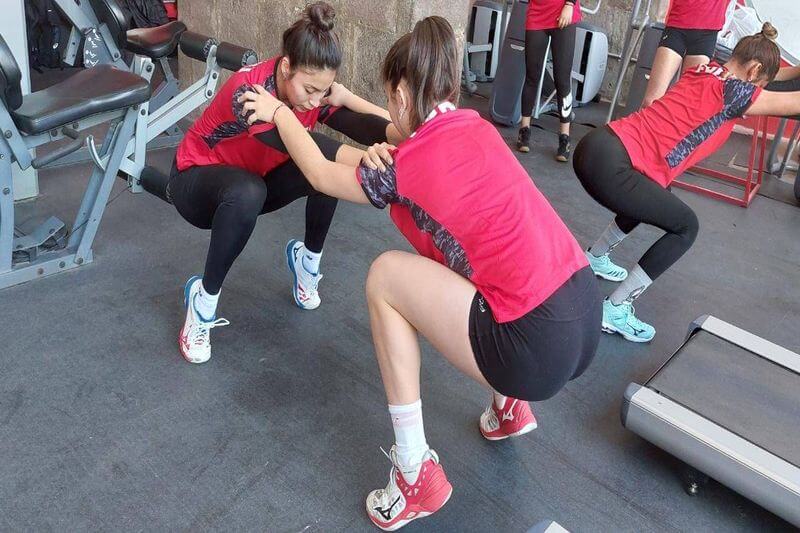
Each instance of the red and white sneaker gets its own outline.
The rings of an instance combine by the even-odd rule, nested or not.
[[[487,440],[496,441],[525,434],[537,428],[537,422],[528,402],[515,399],[508,397],[505,401],[503,408],[498,410],[493,399],[480,418],[479,426],[482,434]]]
[[[321,273],[312,274],[304,267],[302,258],[305,251],[304,243],[293,239],[288,242],[286,250],[287,265],[293,277],[293,295],[296,305],[301,308],[307,310],[312,310],[317,308],[321,305],[321,301],[318,290],[319,283],[323,277]]]
[[[369,517],[376,526],[385,531],[396,531],[416,519],[429,516],[443,507],[452,495],[452,486],[449,482],[439,461],[438,455],[430,448],[423,457],[416,482],[412,485],[406,482],[398,462],[395,447],[392,447],[389,457],[393,465],[387,487],[373,491],[366,497],[366,510]]]
[[[209,322],[204,320],[195,307],[194,302],[199,293],[202,280],[199,276],[194,276],[187,281],[184,291],[184,304],[186,311],[185,323],[180,333],[179,340],[179,347],[182,355],[188,362],[197,364],[206,362],[211,358],[210,330],[216,327],[229,325],[228,320],[212,318]]]

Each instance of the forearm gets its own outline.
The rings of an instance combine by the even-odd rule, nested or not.
[[[274,117],[274,122],[279,132],[281,138],[289,154],[314,188],[318,189],[319,182],[334,163],[328,161],[309,133],[292,112],[289,108],[283,107],[277,110]]]
[[[387,142],[387,131],[391,123],[385,119],[376,115],[364,113],[356,112],[347,108],[342,108],[330,115],[324,122],[326,125],[350,138],[358,143],[365,145],[370,145]]]
[[[386,120],[391,122],[391,118],[388,111],[358,96],[351,92],[345,103],[345,107],[355,112],[359,113],[375,115],[385,119]]]
[[[355,168],[360,165],[364,154],[364,151],[346,144],[342,144],[336,154],[335,161],[342,164]]]
[[[780,69],[774,81],[786,81],[795,79],[800,78],[800,65],[792,67],[785,67]]]

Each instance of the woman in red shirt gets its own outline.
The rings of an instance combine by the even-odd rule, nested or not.
[[[723,66],[713,63],[696,67],[684,73],[680,81],[660,99],[638,112],[593,131],[581,140],[576,149],[574,167],[578,177],[587,192],[602,205],[616,214],[616,218],[586,254],[597,276],[622,283],[603,303],[603,329],[635,342],[648,342],[655,336],[655,329],[635,316],[632,304],[648,286],[678,260],[692,246],[699,229],[698,219],[692,209],[670,192],[669,186],[675,178],[722,146],[731,134],[736,119],[746,115],[790,116],[800,114],[800,92],[774,92],[761,89],[779,72],[780,52],[773,40],[778,32],[768,22],[761,33],[743,39],[735,48],[731,60]],[[640,223],[653,225],[667,232],[644,255],[629,273],[611,261],[609,253]]]
[[[718,33],[724,25],[727,9],[732,0],[671,0],[664,33],[653,63],[648,84],[643,102],[643,108],[664,95],[679,69],[684,71],[702,64],[708,63],[714,54]]]
[[[304,309],[315,309],[321,302],[318,294],[319,266],[323,246],[338,200],[315,191],[292,161],[272,124],[247,124],[241,116],[238,97],[256,84],[265,86],[290,106],[298,119],[311,131],[319,121],[363,144],[385,141],[395,130],[389,121],[387,112],[355,96],[334,81],[342,56],[339,40],[333,29],[335,12],[326,2],[317,2],[307,7],[302,17],[283,34],[282,55],[239,70],[227,81],[202,115],[187,132],[178,150],[167,190],[171,200],[182,217],[197,228],[212,230],[203,275],[190,278],[184,289],[186,319],[179,337],[179,348],[185,359],[192,363],[203,363],[211,357],[210,330],[228,322],[215,316],[222,284],[230,268],[247,243],[259,216],[279,209],[300,198],[307,197],[305,241],[290,240],[286,248],[287,265],[293,278],[293,293],[295,304]],[[314,138],[329,159],[357,163],[363,152],[315,132]]]
[[[390,155],[385,146],[369,149],[377,163],[368,159],[359,168],[327,161],[297,118],[263,88],[244,95],[244,109],[255,111],[249,120],[275,122],[291,155],[317,190],[332,196],[381,208],[391,206],[391,219],[419,254],[390,250],[373,262],[365,285],[375,348],[386,392],[396,441],[389,456],[393,466],[387,486],[367,496],[367,514],[378,527],[391,531],[440,509],[453,491],[436,454],[428,445],[423,428],[420,395],[420,351],[417,335],[422,334],[455,367],[494,393],[479,422],[480,432],[491,441],[525,434],[537,426],[528,402],[547,399],[585,371],[598,345],[601,309],[597,283],[577,242],[509,149],[495,128],[472,110],[456,110],[461,75],[458,48],[451,26],[442,17],[430,17],[418,23],[413,31],[394,44],[383,63],[382,76],[392,119],[404,139]]]
[[[561,162],[568,161],[571,149],[570,140],[570,129],[573,113],[572,81],[571,77],[576,35],[575,25],[581,20],[581,8],[578,0],[530,0],[527,13],[526,28],[526,79],[522,97],[522,120],[517,145],[519,151],[526,153],[530,151],[531,117],[537,94],[541,73],[545,65],[548,39],[551,39],[550,47],[553,59],[553,75],[556,88],[558,109],[560,122],[559,143],[556,159]]]

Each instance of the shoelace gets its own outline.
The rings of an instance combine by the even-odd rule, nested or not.
[[[490,431],[494,431],[500,428],[500,423],[492,404],[486,409],[485,413],[487,416],[486,421]]]
[[[635,316],[635,308],[632,303],[625,303],[629,308],[627,319],[627,323],[632,327],[638,330],[642,330],[647,329],[648,326],[640,320]]]
[[[216,327],[226,326],[230,324],[229,320],[221,318],[211,322],[198,322],[196,328],[193,332],[193,344],[200,346],[208,342],[208,339],[210,335],[210,330]]]

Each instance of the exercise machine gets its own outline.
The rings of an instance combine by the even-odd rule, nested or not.
[[[624,426],[690,465],[685,479],[687,492],[695,495],[710,476],[797,526],[800,526],[800,379],[800,355],[714,317],[704,315],[693,322],[684,343],[644,385],[632,383],[626,388],[621,417]]]
[[[93,262],[92,245],[127,145],[133,136],[139,107],[151,97],[151,85],[144,79],[131,72],[104,65],[81,71],[62,82],[46,89],[22,96],[20,69],[5,41],[0,37],[0,160],[0,289],[74,268]],[[94,165],[74,223],[68,232],[62,221],[52,216],[27,235],[15,226],[14,187],[12,177],[12,163],[24,168],[40,168],[79,149],[85,144],[107,159],[104,167]],[[99,152],[92,136],[86,134],[85,130],[102,123],[111,123]],[[35,158],[31,157],[29,150],[65,138],[67,143]]]
[[[156,28],[128,31],[126,19],[114,0],[93,0],[100,24],[116,43],[126,42],[127,49],[135,53],[132,68],[122,69],[106,64],[79,71],[64,81],[47,89],[21,97],[19,68],[5,42],[0,49],[0,133],[0,289],[88,264],[93,261],[92,244],[103,215],[115,177],[127,180],[131,192],[162,191],[156,195],[166,199],[166,176],[155,171],[145,172],[145,153],[148,142],[214,95],[221,68],[236,70],[255,61],[255,53],[247,49],[192,33],[173,23]],[[53,216],[27,235],[16,227],[11,164],[16,163],[22,168],[42,168],[73,154],[85,146],[92,164],[92,174],[74,223],[70,228]],[[187,56],[206,61],[206,73],[201,79],[151,114],[153,61],[171,54],[178,45]],[[30,149],[65,138],[72,141],[32,160]],[[110,122],[105,140],[99,150],[88,128]],[[148,182],[149,176],[156,181],[155,185]]]
[[[490,99],[490,113],[495,122],[509,126],[518,124],[522,116],[521,99],[526,77],[525,50],[525,24],[529,0],[518,0],[513,7],[504,40],[498,68]],[[594,99],[600,90],[607,65],[608,41],[606,34],[599,28],[584,22],[577,24],[575,48],[572,71],[572,92],[576,106],[588,103]],[[542,95],[546,86],[546,76],[552,77],[552,66],[550,61],[546,61],[540,75],[536,101],[532,115],[535,120],[547,111],[556,94],[554,89],[548,91],[543,101]],[[603,1],[599,0],[593,9],[581,7],[583,13],[594,14],[598,12]],[[550,39],[544,55],[550,56]]]
[[[625,36],[622,52],[620,59],[620,67],[606,120],[607,123],[613,119],[627,72],[634,60],[633,56],[635,52],[640,46],[650,25],[650,13],[652,0],[647,0],[645,4],[640,0],[635,0],[631,9],[628,25]]]

